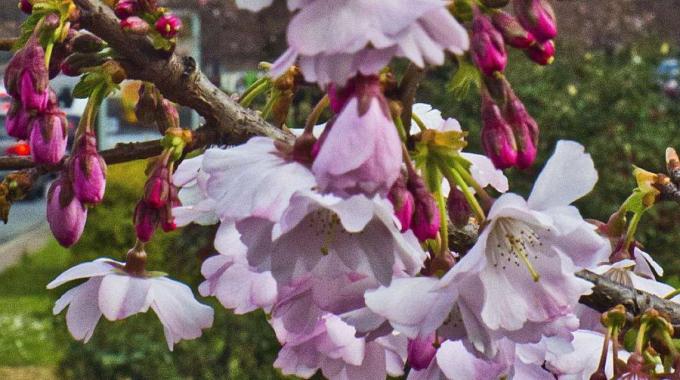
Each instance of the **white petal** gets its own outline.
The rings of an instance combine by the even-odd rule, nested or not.
[[[552,207],[568,205],[589,193],[593,188],[598,179],[598,175],[591,157],[580,144],[572,141],[561,140],[557,144],[555,152],[546,164],[535,183],[528,201],[530,208],[538,210],[544,210]]]
[[[149,279],[136,277],[120,274],[112,274],[104,277],[99,290],[99,306],[102,312],[107,319],[112,321],[126,318],[134,314],[148,310],[149,304],[148,295],[151,282]]]
[[[47,285],[47,289],[53,289],[67,282],[84,278],[102,276],[114,272],[115,267],[112,263],[118,264],[122,266],[124,264],[106,259],[99,259],[92,262],[83,263],[69,269],[61,274],[55,279]]]
[[[73,295],[66,317],[67,327],[74,338],[85,342],[89,341],[102,314],[97,305],[98,290],[101,282],[101,278],[94,278],[81,285],[73,289],[78,292]]]

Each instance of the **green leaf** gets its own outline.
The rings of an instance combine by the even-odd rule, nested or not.
[[[74,98],[89,98],[93,91],[102,81],[106,80],[101,73],[97,72],[92,72],[86,74],[82,76],[78,84],[74,87],[73,94]]]
[[[461,100],[465,98],[473,85],[476,87],[480,87],[481,81],[479,70],[467,60],[461,58],[459,61],[459,67],[449,84],[449,89],[458,100]]]

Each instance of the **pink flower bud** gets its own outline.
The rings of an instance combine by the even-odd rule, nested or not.
[[[145,185],[144,200],[148,207],[159,209],[165,207],[169,200],[171,186],[171,178],[169,170],[166,166],[160,166],[154,170],[154,172],[147,181]]]
[[[116,5],[114,11],[115,15],[121,19],[125,19],[132,16],[138,12],[138,5],[136,0],[120,0]]]
[[[418,239],[422,241],[435,238],[439,230],[441,221],[439,210],[436,202],[433,196],[428,190],[422,178],[414,172],[410,172],[408,178],[407,183],[407,187],[413,196],[414,200],[414,209],[413,218],[411,224],[411,228]]]
[[[27,0],[20,0],[18,4],[19,9],[23,12],[27,14],[31,14],[32,13],[33,5],[31,1]]]
[[[5,126],[6,126],[7,134],[12,137],[23,140],[27,140],[29,138],[31,115],[28,111],[24,109],[18,101],[14,100],[7,114]]]
[[[473,31],[471,43],[471,56],[476,65],[485,75],[490,76],[496,71],[503,72],[507,63],[507,56],[502,35],[493,26],[489,17],[476,10],[473,22]]]
[[[140,200],[135,209],[133,222],[135,226],[136,235],[139,240],[143,242],[148,242],[153,235],[159,223],[160,216],[159,210],[148,206],[144,200]]]
[[[413,217],[415,205],[414,197],[408,189],[407,189],[405,176],[401,174],[394,183],[387,196],[389,200],[394,206],[394,212],[401,225],[401,232],[408,230],[411,225]]]
[[[346,86],[338,88],[335,84],[330,84],[328,88],[328,93],[330,104],[331,110],[335,113],[339,113],[356,89],[355,85],[356,81],[351,79],[346,85]]]
[[[422,370],[427,368],[434,357],[437,351],[434,345],[434,333],[432,335],[426,338],[417,338],[413,340],[409,339],[407,348],[408,362],[411,367],[416,370]]]
[[[492,18],[493,24],[502,35],[504,40],[507,44],[516,48],[523,49],[527,48],[536,42],[535,37],[529,32],[523,28],[516,18],[506,12],[499,11],[493,13]]]
[[[533,61],[541,65],[547,65],[551,64],[554,60],[555,50],[555,46],[553,41],[549,40],[541,44],[541,43],[534,44],[525,51],[528,57]]]
[[[47,212],[46,216],[52,232],[55,237],[60,244],[65,247],[69,247],[76,243],[80,238],[83,232],[87,217],[87,208],[76,198],[73,195],[70,184],[62,176],[51,184],[48,194]]]
[[[175,15],[168,13],[163,15],[156,21],[155,28],[158,33],[165,38],[172,38],[176,36],[182,27],[182,23],[180,18]]]
[[[177,225],[174,217],[172,214],[172,209],[168,204],[164,209],[160,210],[160,221],[161,227],[164,232],[169,232],[173,231],[177,229]]]
[[[540,42],[544,42],[553,39],[557,34],[556,18],[553,9],[547,0],[514,0],[514,10],[521,25],[535,37]]]
[[[139,17],[135,16],[132,16],[120,21],[120,25],[123,30],[130,33],[144,35],[148,32],[149,28],[149,24],[145,21]]]
[[[482,97],[482,121],[483,125],[481,133],[482,145],[486,155],[491,159],[497,169],[504,169],[514,166],[517,162],[517,146],[511,126],[508,123],[502,116],[500,108],[498,106],[485,91]]]
[[[447,210],[449,218],[455,227],[463,227],[468,224],[470,218],[473,214],[471,207],[461,190],[454,186],[451,189],[447,198]]]
[[[31,130],[29,139],[31,152],[34,162],[42,164],[56,164],[63,158],[67,144],[67,130],[68,122],[64,114],[59,112],[46,113],[35,118],[31,121],[30,126]]]
[[[105,193],[107,165],[97,151],[97,145],[95,135],[91,132],[87,132],[78,139],[73,156],[70,163],[72,176],[74,183],[74,194],[82,203],[89,204],[97,204],[101,202]]]
[[[28,95],[34,94],[42,94],[48,87],[49,81],[43,48],[38,42],[36,38],[31,38],[24,47],[15,54],[9,62],[5,69],[4,82],[7,91],[13,98],[21,98],[22,87],[27,87]],[[31,83],[22,84],[22,80],[25,76],[26,72]]]
[[[511,126],[515,136],[517,145],[517,159],[516,166],[521,169],[525,169],[531,166],[536,158],[539,130],[538,124],[529,114],[521,101],[511,92],[505,111],[505,117]]]
[[[20,98],[23,107],[29,110],[36,110],[40,112],[44,111],[47,106],[47,102],[49,94],[46,88],[42,90],[36,87],[31,73],[26,69],[21,76],[19,88]]]

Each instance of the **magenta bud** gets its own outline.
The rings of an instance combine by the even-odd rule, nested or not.
[[[547,0],[514,0],[514,10],[518,20],[523,27],[528,31],[540,42],[544,42],[553,39],[557,34],[557,29],[555,13],[552,7]]]
[[[503,37],[499,31],[494,28],[489,17],[476,10],[472,28],[473,30],[471,45],[471,56],[476,65],[485,75],[490,76],[497,71],[501,72],[505,69],[507,62],[507,57]]]
[[[46,113],[37,117],[33,118],[30,124],[30,132],[29,143],[31,152],[34,162],[41,164],[57,164],[64,156],[67,144],[67,132],[68,122],[64,114],[59,112],[53,113]]]
[[[71,162],[71,170],[73,181],[73,187],[75,196],[83,203],[88,204],[98,204],[103,200],[106,184],[106,164],[102,158],[98,153],[96,139],[92,132],[86,132],[76,143],[75,150]]]
[[[148,33],[149,28],[149,24],[145,21],[139,17],[135,16],[132,16],[120,21],[120,25],[123,30],[130,33],[143,35]]]
[[[505,110],[505,117],[512,129],[517,143],[517,159],[516,166],[521,169],[525,169],[531,166],[535,160],[537,153],[537,149],[539,130],[538,124],[529,114],[521,101],[512,92]]]
[[[57,241],[64,247],[69,247],[76,243],[80,238],[83,232],[87,217],[87,209],[78,199],[74,197],[69,183],[62,177],[52,183],[48,192],[48,199],[46,216],[51,230]]]
[[[355,93],[356,89],[356,80],[349,80],[346,86],[338,88],[335,84],[329,85],[327,94],[328,94],[330,105],[331,110],[335,113],[339,113],[342,109],[351,96]]]
[[[461,190],[454,186],[451,189],[447,198],[447,212],[450,220],[454,226],[461,228],[467,225],[470,219],[473,215],[473,211]]]
[[[160,213],[158,209],[149,207],[143,199],[137,203],[134,214],[134,220],[136,235],[140,241],[147,242],[151,239],[159,223]]]
[[[483,125],[481,133],[482,145],[486,155],[491,159],[497,169],[505,169],[514,166],[517,162],[517,146],[512,129],[508,122],[502,116],[501,111],[498,106],[485,91],[482,97],[482,121]]]
[[[533,61],[541,65],[548,65],[554,63],[555,46],[553,41],[550,40],[543,43],[537,43],[532,45],[525,51],[528,57]]]
[[[32,13],[33,5],[31,1],[27,0],[20,0],[18,4],[19,9],[23,12],[27,14],[31,14]]]
[[[422,178],[414,172],[410,172],[408,178],[407,183],[407,187],[413,196],[414,200],[414,209],[413,218],[410,226],[417,238],[421,241],[432,239],[436,237],[440,227],[441,219],[438,206],[433,196],[428,190]]]
[[[147,181],[145,185],[144,200],[148,207],[157,209],[164,208],[170,199],[171,186],[171,179],[169,169],[165,166],[158,167]]]
[[[160,215],[161,222],[160,223],[161,227],[164,232],[171,232],[177,229],[177,225],[174,217],[172,214],[172,208],[169,204],[167,207],[161,210]]]
[[[434,333],[430,337],[424,338],[417,338],[413,340],[409,339],[407,349],[407,356],[409,365],[416,370],[422,370],[428,368],[437,351],[434,345]]]
[[[25,95],[42,94],[47,88],[49,83],[48,72],[45,63],[44,51],[42,47],[38,42],[36,38],[31,38],[24,47],[14,55],[5,68],[4,83],[7,91],[13,98],[21,98],[22,94],[22,87],[26,87],[29,93]],[[22,83],[25,77],[30,80],[30,83]]]
[[[26,69],[21,75],[19,91],[22,105],[27,109],[41,112],[45,110],[47,106],[47,102],[49,94],[46,88],[42,90],[38,89],[34,84],[34,82],[30,72]]]
[[[536,42],[535,37],[529,32],[523,28],[516,18],[504,11],[497,11],[492,14],[492,20],[494,25],[503,37],[505,43],[516,48],[523,49],[527,48]]]
[[[21,140],[26,140],[29,138],[31,114],[23,108],[21,104],[14,99],[11,106],[6,116],[6,122],[5,124],[8,135]]]
[[[415,204],[414,198],[410,191],[407,188],[405,176],[401,173],[390,190],[387,196],[394,207],[394,212],[401,225],[401,232],[405,232],[411,226],[414,212]]]
[[[134,15],[139,11],[137,3],[135,0],[120,0],[116,5],[114,9],[115,15],[121,19],[125,19]]]
[[[182,27],[182,22],[180,18],[175,15],[170,13],[166,13],[161,16],[155,23],[155,28],[158,33],[165,38],[172,38],[176,36]]]
[[[55,30],[60,24],[60,18],[59,14],[55,13],[49,13],[48,15],[44,16],[42,27],[46,30]]]

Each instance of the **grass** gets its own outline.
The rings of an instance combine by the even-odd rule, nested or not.
[[[45,285],[65,269],[68,264],[68,251],[62,248],[54,241],[51,241],[41,250],[23,258],[19,263],[0,274],[0,352],[0,367],[36,367],[38,371],[42,368],[56,366],[61,356],[54,334],[54,317],[51,310],[55,295],[45,289]],[[0,374],[11,370],[7,368],[0,368]]]

